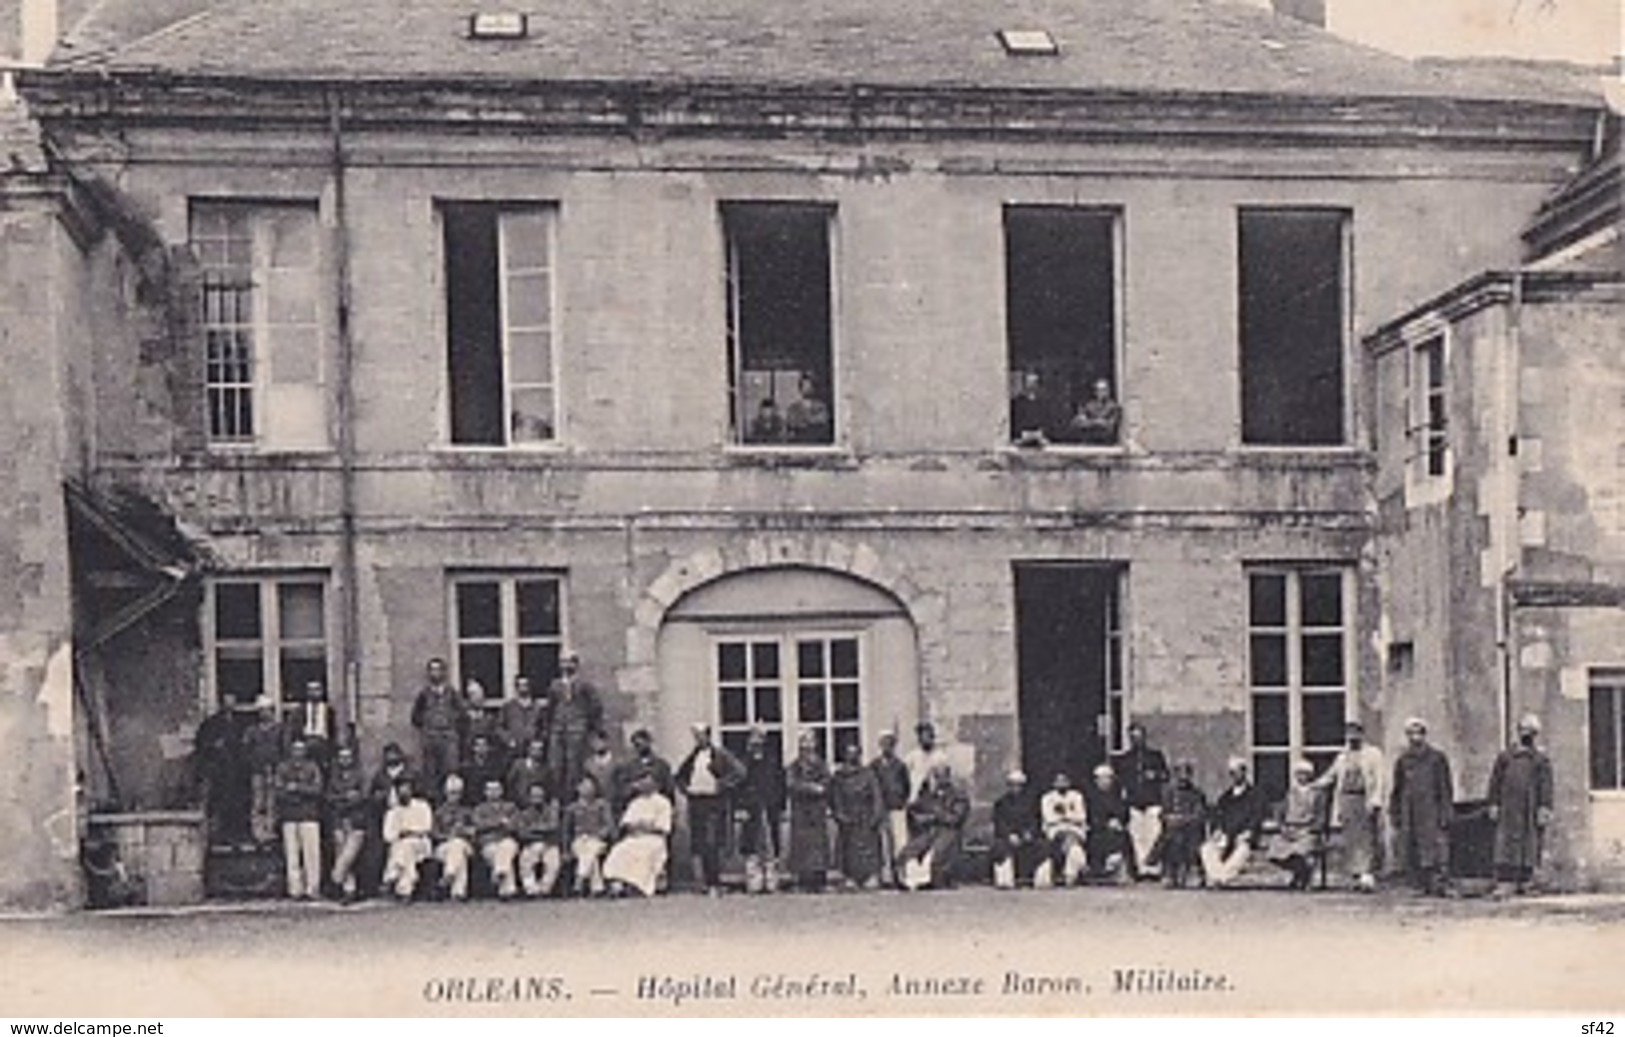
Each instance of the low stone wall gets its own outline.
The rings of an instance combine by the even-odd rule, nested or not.
[[[137,879],[145,886],[145,903],[156,906],[174,906],[201,903],[204,898],[205,821],[201,811],[163,811],[113,814],[93,814],[89,819],[92,838],[109,840],[117,845],[120,858],[132,879]]]

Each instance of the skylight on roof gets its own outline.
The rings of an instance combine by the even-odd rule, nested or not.
[[[468,38],[478,40],[510,40],[523,39],[528,36],[528,15],[517,12],[493,12],[472,15],[469,20]]]
[[[1000,29],[997,35],[1006,52],[1014,56],[1052,56],[1059,54],[1059,45],[1050,32],[1042,29]]]

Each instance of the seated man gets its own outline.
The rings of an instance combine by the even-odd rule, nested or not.
[[[471,737],[468,742],[468,749],[457,771],[473,794],[483,797],[483,792],[488,782],[495,780],[500,784],[507,778],[507,768],[489,734],[479,734]]]
[[[1249,861],[1253,845],[1261,829],[1264,812],[1262,797],[1250,778],[1247,761],[1240,757],[1231,757],[1228,766],[1230,784],[1214,803],[1211,821],[1212,834],[1202,846],[1200,853],[1205,876],[1211,886],[1224,886],[1234,881]]]
[[[584,773],[578,785],[576,799],[567,807],[566,817],[570,854],[575,863],[574,884],[576,895],[602,895],[606,888],[603,872],[603,858],[609,847],[614,828],[614,819],[609,800],[602,794],[597,782],[591,775]]]
[[[798,397],[787,409],[785,415],[786,434],[791,442],[807,444],[821,444],[832,442],[832,426],[830,410],[819,388],[817,380],[811,374],[803,374],[799,380]]]
[[[1037,804],[1028,789],[1025,773],[1013,769],[1007,777],[1007,790],[993,805],[994,840],[992,850],[994,886],[1001,889],[1015,889],[1017,885],[1031,882],[1043,852],[1039,814]]]
[[[1039,802],[1044,837],[1048,848],[1048,859],[1041,864],[1035,877],[1035,887],[1046,888],[1057,883],[1066,886],[1075,885],[1087,869],[1087,804],[1082,794],[1072,788],[1068,774],[1059,771],[1054,777],[1051,788]]]
[[[624,896],[634,890],[646,897],[656,894],[669,856],[668,840],[673,828],[673,809],[671,800],[660,792],[657,777],[651,773],[644,773],[634,779],[630,785],[631,797],[620,819],[620,837],[609,853],[604,865],[604,877],[613,895]]]
[[[518,870],[521,887],[526,896],[534,898],[551,895],[561,873],[563,861],[563,830],[560,803],[548,794],[547,786],[540,781],[533,781],[527,790],[525,806],[517,813],[516,834],[519,843]]]
[[[1308,760],[1298,759],[1293,763],[1292,780],[1282,807],[1279,830],[1272,836],[1267,848],[1268,860],[1291,872],[1290,889],[1305,890],[1309,888],[1315,858],[1321,850],[1326,823],[1327,802],[1326,789],[1314,782],[1314,767]]]
[[[1093,770],[1093,780],[1085,795],[1087,820],[1087,856],[1089,872],[1092,876],[1113,878],[1119,881],[1132,881],[1134,862],[1128,835],[1129,805],[1110,764],[1100,764]]]
[[[753,444],[774,444],[786,442],[788,435],[787,426],[774,398],[770,396],[761,400],[756,414],[750,422],[746,442]]]
[[[1114,445],[1118,443],[1121,418],[1121,407],[1112,397],[1110,382],[1104,379],[1093,381],[1091,396],[1080,404],[1069,424],[1070,437],[1073,441],[1090,445]]]
[[[444,801],[434,813],[434,857],[441,867],[440,886],[453,900],[466,900],[468,895],[470,866],[476,832],[473,820],[472,808],[463,802],[464,782],[460,776],[451,773],[444,781]]]
[[[1019,391],[1010,400],[1011,441],[1022,446],[1043,446],[1048,440],[1051,424],[1049,406],[1041,394],[1040,375],[1032,370],[1021,374]]]
[[[434,816],[428,801],[417,794],[413,779],[408,775],[403,775],[394,782],[391,803],[383,817],[383,838],[387,847],[383,883],[402,901],[410,900],[418,886],[420,864],[433,856],[431,837],[434,826]]]
[[[1173,782],[1162,792],[1162,830],[1147,861],[1161,867],[1165,884],[1170,888],[1183,888],[1191,870],[1200,866],[1200,849],[1205,839],[1209,806],[1204,794],[1194,781],[1194,765],[1185,760],[1173,769]]]
[[[472,811],[476,846],[482,859],[489,869],[500,899],[512,899],[518,892],[516,865],[519,847],[516,835],[518,811],[514,804],[505,798],[503,785],[500,779],[493,777],[484,782],[483,800]]]
[[[907,810],[911,837],[900,856],[903,889],[946,888],[953,884],[953,877],[962,849],[962,834],[970,809],[969,799],[954,782],[949,764],[937,763],[930,768],[925,784]]]
[[[549,785],[551,775],[545,759],[545,743],[540,737],[532,737],[526,741],[508,769],[506,777],[506,789],[511,800],[517,803],[528,802],[530,786],[537,784]]]

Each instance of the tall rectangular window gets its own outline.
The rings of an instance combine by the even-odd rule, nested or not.
[[[1285,446],[1325,446],[1345,443],[1344,369],[1346,349],[1348,212],[1339,210],[1291,209],[1242,209],[1239,218],[1240,342],[1243,442],[1250,445]]]
[[[217,703],[251,703],[262,695],[280,703],[304,701],[307,682],[318,681],[331,695],[325,580],[317,575],[258,578],[223,578],[210,583],[206,610],[206,636],[210,649],[210,678]]]
[[[554,260],[555,209],[543,206],[516,206],[487,203],[444,203],[440,208],[444,240],[451,442],[459,445],[520,446],[550,443],[557,437],[556,314]]]
[[[455,651],[455,678],[462,687],[476,680],[490,699],[511,698],[514,676],[526,676],[539,691],[556,675],[564,633],[562,579],[555,575],[469,575],[454,577],[451,584]]]
[[[1625,668],[1592,669],[1589,676],[1589,738],[1590,788],[1594,791],[1610,791],[1625,790]]]
[[[201,267],[207,431],[211,444],[254,445],[277,449],[324,449],[329,443],[323,367],[323,346],[317,214],[315,205],[227,201],[195,201],[190,208],[189,240]]]
[[[1351,602],[1347,570],[1337,568],[1259,568],[1248,571],[1250,735],[1256,780],[1272,799],[1285,795],[1292,758],[1302,756],[1323,770],[1343,744],[1350,699]]]
[[[835,442],[835,398],[833,390],[833,327],[830,244],[832,213],[830,206],[800,203],[737,202],[723,205],[722,215],[727,247],[728,333],[731,416],[734,442],[749,445],[829,446]]]
[[[1414,349],[1412,383],[1413,388],[1412,421],[1416,436],[1416,463],[1419,470],[1431,478],[1446,475],[1449,445],[1447,418],[1446,361],[1445,338],[1439,335],[1425,341]]]
[[[793,756],[802,736],[811,735],[821,756],[833,764],[847,745],[863,745],[862,714],[864,679],[859,635],[790,632],[778,635],[723,637],[714,640],[718,735],[724,745],[736,753],[743,752],[751,727],[760,726],[766,732],[770,749],[782,760]]]
[[[1005,208],[1006,315],[1011,433],[1013,441],[1114,445],[1119,441],[1121,415],[1117,388],[1117,210],[1043,205],[1020,205]]]

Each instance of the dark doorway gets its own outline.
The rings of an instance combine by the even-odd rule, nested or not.
[[[1105,565],[1030,563],[1015,566],[1018,702],[1023,767],[1035,785],[1046,788],[1059,770],[1067,772],[1077,784],[1121,741],[1123,680],[1118,609],[1120,567]]]

